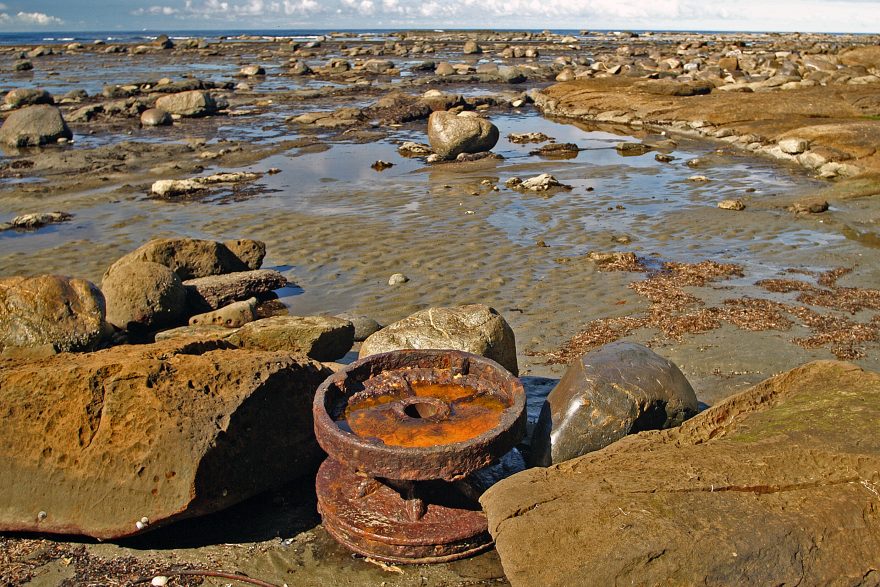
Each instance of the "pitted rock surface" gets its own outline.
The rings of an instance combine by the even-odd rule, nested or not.
[[[136,523],[147,517],[147,531],[175,520],[211,513],[313,471],[321,455],[312,433],[311,404],[317,385],[331,373],[313,361],[285,353],[232,349],[228,342],[183,340],[138,346],[121,346],[90,354],[62,355],[36,362],[0,361],[0,410],[4,423],[0,430],[0,493],[4,496],[0,514],[0,530],[78,534],[109,540],[141,532]]]

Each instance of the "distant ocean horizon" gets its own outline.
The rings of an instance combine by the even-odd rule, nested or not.
[[[564,35],[581,36],[580,32],[586,29],[520,29],[512,28],[490,29],[467,29],[453,28],[435,29],[410,27],[404,28],[370,29],[249,29],[114,31],[52,31],[0,32],[0,45],[30,45],[44,43],[91,43],[98,40],[108,43],[145,43],[153,41],[160,35],[164,34],[173,40],[185,40],[195,38],[205,39],[209,41],[242,36],[253,36],[267,39],[280,38],[307,41],[332,33],[348,33],[373,35],[380,37],[403,31],[433,30],[438,31],[487,31],[491,30],[538,33],[545,30]],[[641,34],[647,33],[740,34],[790,34],[790,33],[771,31],[727,31],[658,29],[654,30],[630,29],[588,29],[592,32],[607,33],[625,31]],[[878,33],[814,33],[817,34],[867,36]]]

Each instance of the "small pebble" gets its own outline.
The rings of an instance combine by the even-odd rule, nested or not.
[[[151,585],[155,587],[164,587],[168,582],[168,576],[154,576],[151,581]]]
[[[408,277],[401,273],[395,273],[388,279],[388,284],[392,286],[401,284],[405,283],[409,281]]]
[[[39,521],[42,521],[46,519],[48,515],[47,512],[43,511],[40,511],[37,517]]]
[[[140,521],[137,521],[135,525],[137,529],[138,530],[142,530],[146,528],[146,524]]]

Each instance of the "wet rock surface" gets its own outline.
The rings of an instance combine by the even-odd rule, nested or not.
[[[498,129],[489,121],[478,117],[454,115],[445,111],[433,112],[428,121],[428,138],[434,152],[446,159],[454,158],[463,153],[477,153],[491,150],[497,142],[499,137]]]
[[[282,353],[230,349],[224,343],[183,341],[133,347],[123,346],[91,354],[63,355],[40,362],[23,363],[5,360],[0,371],[0,411],[5,416],[0,445],[3,473],[0,477],[5,506],[0,514],[0,529],[83,535],[104,539],[133,535],[184,518],[216,511],[311,471],[321,455],[312,433],[311,402],[316,387],[330,372],[304,358]],[[29,397],[25,410],[22,397]]]
[[[649,430],[676,427],[697,413],[698,403],[694,390],[677,366],[642,345],[619,341],[605,346],[578,359],[570,365],[557,386],[551,391],[542,410],[531,440],[532,461],[540,467],[560,463],[603,448],[627,435]]]
[[[880,539],[877,498],[880,445],[873,430],[880,415],[880,376],[844,362],[815,362],[770,379],[715,406],[673,430],[646,432],[620,441],[600,451],[545,469],[537,467],[494,485],[481,499],[507,576],[512,585],[549,585],[681,582],[719,584],[863,582],[877,568]],[[854,520],[852,525],[829,524],[829,520]]]

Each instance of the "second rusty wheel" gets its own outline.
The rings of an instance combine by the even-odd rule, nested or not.
[[[324,527],[336,540],[359,554],[385,561],[412,564],[446,562],[468,557],[488,549],[492,546],[485,516],[477,504],[457,492],[453,484],[440,481],[430,482],[415,482],[418,492],[424,496],[424,500],[412,495],[408,499],[388,483],[359,475],[353,470],[332,459],[327,459],[320,468],[316,484],[318,504]]]

